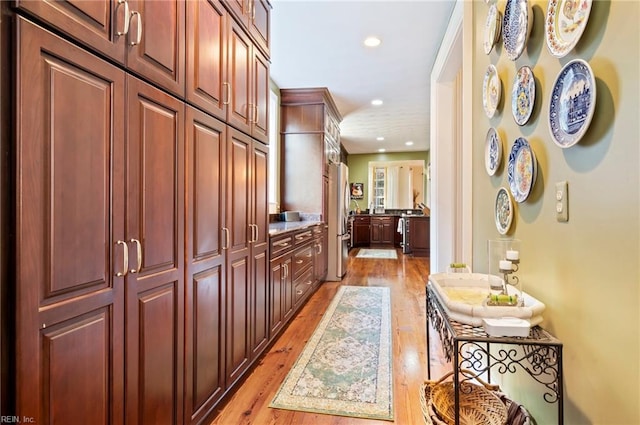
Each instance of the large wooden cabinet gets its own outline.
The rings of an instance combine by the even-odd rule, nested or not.
[[[281,89],[281,127],[282,131],[281,164],[281,206],[283,210],[293,210],[322,215],[323,220],[327,220],[328,166],[331,162],[339,161],[339,155],[327,154],[335,151],[336,142],[339,147],[339,124],[342,119],[327,88]]]
[[[17,332],[17,350],[30,355],[17,357],[17,410],[30,413],[39,424],[54,418],[61,423],[121,423],[123,410],[129,423],[152,421],[159,417],[176,418],[182,414],[182,354],[174,348],[183,344],[184,267],[183,236],[183,163],[184,105],[179,101],[28,22],[18,18],[20,69],[30,70],[21,74],[17,99],[18,121],[18,209]],[[96,399],[104,401],[96,410]]]
[[[15,210],[10,216],[17,235],[4,243],[15,243],[15,257],[1,252],[3,262],[15,260],[15,315],[1,330],[16,329],[9,356],[16,369],[3,386],[15,393],[15,402],[5,411],[28,415],[35,423],[148,424],[202,423],[268,345],[271,328],[267,195],[268,51],[261,43],[268,39],[269,2],[260,2],[262,23],[237,20],[229,4],[218,0],[164,1],[105,0],[92,2],[26,1],[0,5],[4,16],[16,23],[12,49],[1,49],[2,63],[14,63],[15,100],[3,100],[2,112],[9,105],[16,120],[15,143]],[[246,53],[232,55],[232,32],[244,43]],[[231,113],[243,110],[247,126],[234,119]],[[261,40],[250,25],[260,26]]]
[[[37,16],[75,39],[84,46],[123,64],[129,69],[178,96],[184,96],[185,76],[185,2],[181,0],[152,1],[144,0],[101,0],[80,2],[60,1],[42,1],[20,0],[16,5],[26,12]]]

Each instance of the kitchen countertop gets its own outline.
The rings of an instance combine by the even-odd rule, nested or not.
[[[275,236],[275,235],[287,232],[306,228],[314,226],[319,224],[323,224],[324,222],[317,220],[305,220],[301,221],[279,222],[273,222],[269,224],[269,236]]]

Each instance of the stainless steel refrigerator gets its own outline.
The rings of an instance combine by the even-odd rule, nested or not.
[[[350,238],[348,223],[348,218],[350,198],[350,193],[348,179],[348,168],[344,162],[330,165],[329,179],[328,202],[328,266],[327,281],[340,281],[346,273],[346,268],[349,250],[348,245]]]

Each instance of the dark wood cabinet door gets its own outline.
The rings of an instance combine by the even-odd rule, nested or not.
[[[369,246],[371,239],[371,225],[367,222],[359,222],[357,218],[354,224],[354,234],[353,238],[354,242],[354,247],[365,246]]]
[[[251,281],[252,289],[251,346],[253,359],[257,357],[267,346],[269,335],[269,290],[268,286],[269,268],[268,247],[269,243],[268,234],[269,229],[268,210],[268,146],[252,141],[252,156],[251,179],[252,183],[251,214],[252,236],[251,241],[251,271],[252,277]]]
[[[56,1],[50,0],[40,1],[26,0],[20,0],[16,2],[17,7],[42,19],[89,48],[96,50],[104,54],[120,63],[124,63],[125,56],[126,28],[127,12],[130,12],[129,5],[124,2],[120,3],[116,0],[94,0],[82,1],[60,0]]]
[[[185,256],[186,262],[185,361],[185,423],[200,423],[220,399],[225,389],[224,352],[225,283],[226,277],[225,268],[226,252],[224,248],[225,204],[219,201],[226,196],[226,124],[191,107],[186,108],[186,191],[187,196],[186,215]]]
[[[251,17],[249,21],[249,30],[250,34],[255,41],[257,46],[262,50],[266,57],[270,57],[270,32],[271,34],[270,21],[271,7],[267,0],[251,0]]]
[[[248,136],[230,127],[228,128],[227,163],[226,226],[229,230],[227,256],[226,307],[226,385],[229,386],[238,379],[248,367],[251,355],[250,342],[251,289],[250,284],[251,277],[250,270],[251,259],[250,244],[251,233],[250,229],[251,219],[250,210],[252,194],[250,172],[252,161],[252,141]]]
[[[252,107],[253,111],[251,115],[251,135],[256,139],[263,143],[268,144],[269,140],[269,110],[270,88],[269,84],[270,66],[269,61],[254,47],[252,59],[252,74],[251,78],[252,84]]]
[[[16,205],[15,334],[16,412],[30,417],[37,424],[123,424],[124,312],[124,278],[116,275],[124,270],[124,254],[126,247],[124,220],[124,100],[125,77],[122,71],[17,16],[18,52],[16,80]]]
[[[185,0],[166,0],[162,1],[146,0],[128,0],[131,10],[137,13],[131,15],[129,33],[127,37],[127,67],[167,90],[183,98],[185,93]]]
[[[270,338],[273,338],[283,327],[289,317],[292,313],[292,257],[290,253],[275,260],[271,261],[270,301]]]
[[[251,74],[253,58],[252,45],[250,40],[240,25],[234,19],[229,19],[228,46],[228,82],[230,85],[230,98],[228,99],[227,122],[231,125],[247,134],[251,133],[251,120],[255,112],[252,107],[251,86]]]
[[[127,420],[129,424],[164,423],[176,423],[182,418],[183,374],[183,350],[176,347],[184,347],[184,151],[184,103],[133,77],[127,76],[128,119],[126,187],[127,191],[126,234],[130,245],[126,297],[126,358],[125,381]]]
[[[227,21],[228,13],[219,0],[200,0],[196,1],[187,1],[187,20],[186,29],[187,33],[186,96],[188,101],[222,120],[226,119],[226,99],[228,99],[230,87],[227,82]]]
[[[419,217],[417,218],[411,218],[409,222],[410,228],[410,244],[413,255],[418,256],[430,256],[430,217]]]

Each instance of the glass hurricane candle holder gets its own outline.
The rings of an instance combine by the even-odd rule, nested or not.
[[[520,259],[520,240],[516,239],[497,239],[488,241],[488,266],[489,274],[488,279],[491,289],[491,295],[487,304],[494,305],[522,306],[524,301],[522,284],[516,274],[519,269]]]

